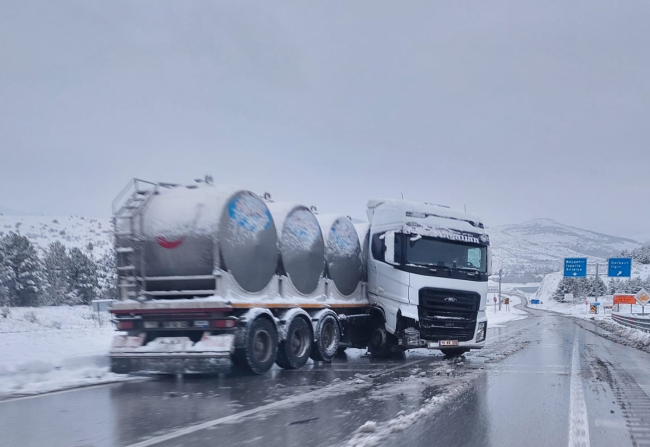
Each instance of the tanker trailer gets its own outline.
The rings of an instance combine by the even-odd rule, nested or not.
[[[229,371],[232,362],[250,372],[262,374],[276,362],[285,368],[298,368],[311,358],[329,361],[336,352],[342,331],[342,322],[347,316],[366,313],[367,300],[360,292],[360,264],[358,239],[351,241],[348,235],[355,233],[351,223],[336,218],[320,226],[328,230],[320,235],[327,264],[325,276],[318,272],[319,234],[312,231],[314,253],[297,250],[294,243],[300,239],[288,234],[310,220],[303,207],[295,206],[285,213],[250,191],[217,187],[206,182],[185,186],[135,180],[114,200],[115,233],[120,299],[111,309],[118,332],[111,350],[112,369],[116,372],[148,371],[165,373],[220,372]],[[313,269],[301,265],[300,255],[314,263]],[[281,223],[277,228],[269,204]],[[284,352],[278,357],[279,347]]]

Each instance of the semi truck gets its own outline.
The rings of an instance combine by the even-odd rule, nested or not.
[[[113,372],[210,373],[230,371],[232,367],[262,375],[275,364],[286,369],[300,368],[310,359],[327,362],[347,347],[367,349],[373,357],[382,358],[414,348],[438,349],[450,357],[484,347],[487,328],[486,308],[487,282],[491,265],[490,242],[483,224],[477,216],[438,205],[391,199],[368,200],[367,208],[368,222],[354,222],[347,216],[318,214],[314,208],[295,203],[275,203],[267,193],[261,196],[244,189],[217,186],[207,177],[186,185],[132,180],[113,201],[118,298],[110,310],[117,331],[109,354]]]

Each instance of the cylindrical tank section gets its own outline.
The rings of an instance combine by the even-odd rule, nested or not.
[[[361,248],[361,255],[362,281],[367,281],[367,260],[369,245],[369,234],[370,224],[365,222],[356,222],[354,226],[358,236]]]
[[[199,185],[195,187],[176,187],[169,189],[162,188],[151,199],[143,211],[140,231],[144,258],[144,272],[138,270],[143,277],[181,277],[211,275],[216,266],[231,273],[238,285],[247,292],[258,292],[268,285],[276,270],[278,254],[276,229],[270,213],[263,199],[249,191],[216,187],[211,185]],[[147,281],[148,290],[190,290],[214,288],[214,280],[197,281],[185,278],[176,280]]]
[[[277,235],[274,221],[266,204],[259,196],[247,191],[240,191],[231,197],[222,213],[218,233],[219,248],[224,265],[220,266],[231,273],[238,284],[247,292],[259,292],[267,285],[275,273],[277,265],[278,255]]]
[[[325,241],[325,257],[329,276],[333,281],[338,291],[345,296],[353,294],[359,285],[361,278],[361,249],[358,235],[352,222],[347,217],[336,215],[317,216]]]
[[[325,264],[325,247],[323,235],[314,213],[304,206],[292,203],[269,203],[268,207],[275,222],[279,240],[280,264],[281,273],[286,275],[296,290],[303,295],[308,295],[315,292],[323,275]]]

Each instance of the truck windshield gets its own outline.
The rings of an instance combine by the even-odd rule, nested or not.
[[[409,235],[405,235],[407,239],[406,262],[409,264],[457,269],[469,269],[478,271],[483,273],[487,272],[487,251],[485,246],[463,243],[425,237],[414,240],[411,240],[415,238]]]

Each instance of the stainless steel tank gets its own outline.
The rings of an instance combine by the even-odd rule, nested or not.
[[[369,234],[370,224],[365,222],[353,222],[354,226],[358,236],[361,248],[361,260],[362,280],[367,282],[367,267],[369,243]]]
[[[231,273],[238,285],[247,292],[258,292],[266,287],[276,271],[278,254],[276,229],[271,214],[262,198],[249,191],[202,184],[192,187],[177,187],[170,189],[160,189],[143,211],[141,226],[141,235],[145,270],[138,273],[150,278],[155,277],[212,275],[216,266]],[[147,280],[148,291],[209,290],[214,287],[214,280],[196,280],[179,278],[170,280]]]
[[[352,222],[347,217],[336,215],[318,215],[318,220],[325,239],[325,257],[329,276],[332,280],[341,294],[347,296],[352,294],[357,288],[361,279],[361,252],[359,238]]]
[[[325,269],[325,246],[322,232],[315,215],[309,209],[304,206],[292,203],[270,203],[268,206],[278,231],[280,257],[280,266],[297,291],[305,296],[315,292]]]

